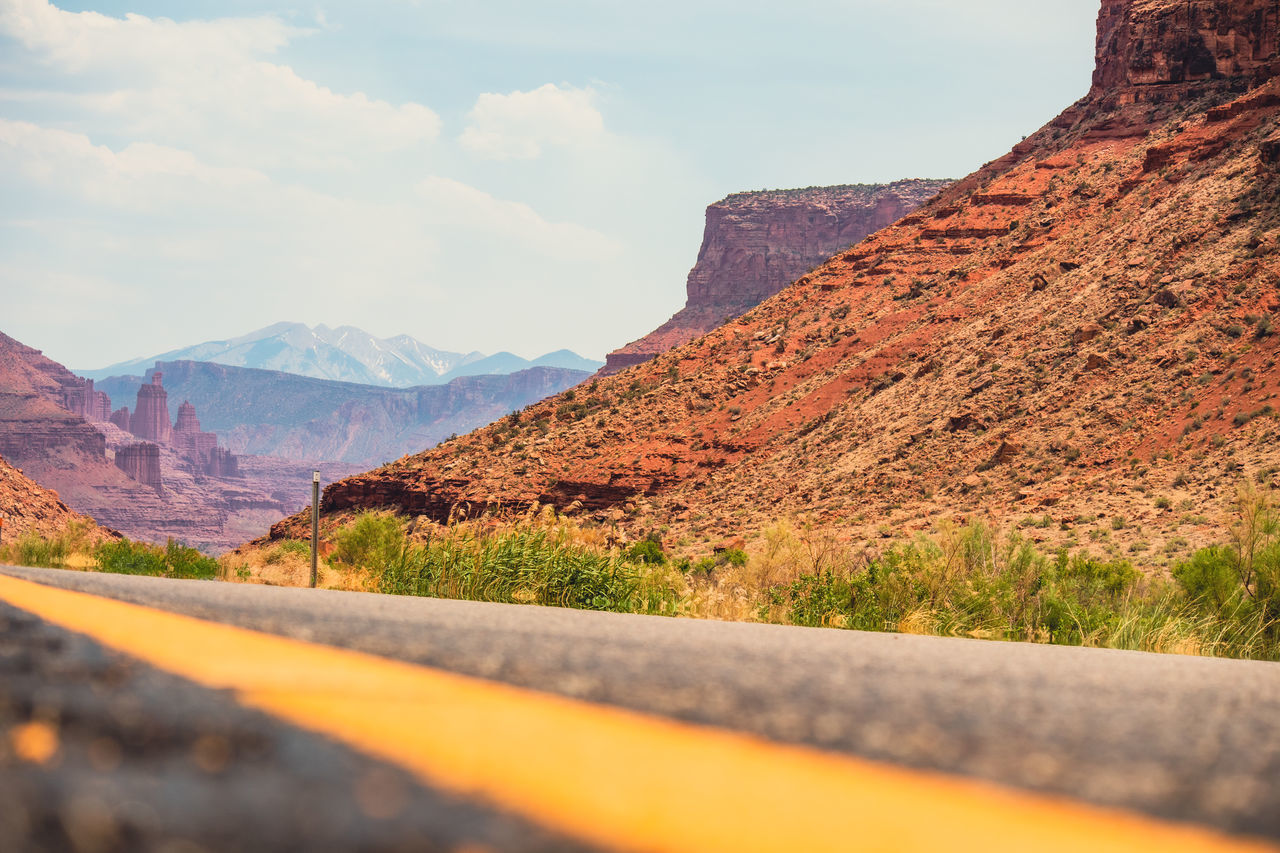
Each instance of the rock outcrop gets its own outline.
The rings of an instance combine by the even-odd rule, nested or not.
[[[234,455],[228,450],[219,448],[217,434],[202,431],[195,407],[187,400],[179,406],[178,416],[172,431],[172,446],[199,471],[210,476],[221,477],[235,476],[238,469]],[[158,377],[162,374],[157,371],[154,375]]]
[[[156,372],[151,377],[151,382],[138,387],[136,407],[131,417],[131,431],[141,439],[169,445],[172,435],[172,428],[167,400],[167,393],[163,386],[162,373]]]
[[[1104,0],[1099,19],[1099,35],[1093,94],[1107,96],[1122,102],[1140,101],[1152,96],[1163,98],[1176,97],[1180,94],[1169,90],[1170,84],[1187,84],[1210,81],[1236,80],[1242,85],[1258,84],[1275,75],[1280,68],[1277,52],[1280,29],[1280,9],[1273,0]]]
[[[601,375],[608,375],[651,359],[661,353],[692,340],[747,311],[776,294],[837,251],[849,247],[908,214],[949,185],[950,181],[908,180],[886,185],[860,185],[739,193],[707,207],[703,244],[687,282],[686,306],[656,331],[610,354]]]
[[[127,432],[131,432],[132,421],[129,408],[123,407],[113,412],[110,418],[110,423]]]
[[[764,530],[781,518],[800,517],[854,540],[879,542],[881,528],[906,533],[978,518],[1009,525],[1028,519],[1025,534],[1050,546],[1083,547],[1152,567],[1227,535],[1230,502],[1240,482],[1280,484],[1280,164],[1271,142],[1280,136],[1274,3],[1107,1],[1099,18],[1098,77],[1089,95],[1008,153],[727,325],[575,396],[549,400],[510,420],[325,489],[325,513],[384,506],[443,519],[456,508],[473,512],[537,501],[587,512],[636,539],[656,530],[693,548]],[[1214,56],[1211,66],[1196,58],[1201,44]],[[298,518],[275,527],[278,536],[304,521]]]
[[[114,453],[114,463],[132,479],[157,491],[162,492],[162,479],[159,446],[148,441],[126,445]]]
[[[111,401],[109,396],[103,392],[95,390],[93,379],[82,380],[76,377],[76,381],[63,387],[61,405],[73,414],[92,422],[100,422],[109,421],[111,414]]]

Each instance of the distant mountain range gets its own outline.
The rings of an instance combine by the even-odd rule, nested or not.
[[[507,375],[538,366],[592,372],[604,364],[562,349],[529,361],[506,351],[491,355],[475,352],[464,354],[434,349],[407,335],[381,339],[350,325],[331,329],[321,324],[313,328],[300,323],[281,322],[243,336],[223,341],[211,341],[149,357],[118,363],[99,369],[77,371],[81,375],[98,381],[112,376],[141,375],[159,361],[193,361],[282,372],[308,377],[384,387],[405,388],[416,386],[445,384],[462,376]]]

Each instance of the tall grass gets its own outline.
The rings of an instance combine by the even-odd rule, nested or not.
[[[42,536],[30,531],[16,541],[0,546],[0,562],[32,567],[63,568],[73,556],[90,554],[93,549],[91,525],[83,522],[71,522],[60,532],[51,536]]]
[[[88,525],[74,523],[55,536],[40,536],[30,532],[15,543],[0,547],[0,562],[32,567],[89,569],[103,572],[194,579],[210,579],[218,574],[218,563],[196,550],[170,540],[162,547],[124,540],[95,543]]]
[[[464,523],[447,525],[411,540],[401,519],[389,514],[364,514],[337,533],[332,562],[372,572],[378,592],[491,602],[522,603],[619,612],[676,615],[683,585],[670,570],[644,562],[627,560],[615,551],[584,542],[581,529],[570,521],[546,513],[533,514],[508,527],[489,529]]]
[[[787,534],[800,544],[790,546],[791,553],[824,555],[819,562],[794,567],[790,579],[755,589],[759,618],[798,625],[965,636],[1083,646],[1280,660],[1280,526],[1272,499],[1246,488],[1239,499],[1239,518],[1231,544],[1202,550],[1174,568],[1172,581],[1146,577],[1125,560],[1105,561],[1065,551],[1045,555],[1014,533],[1003,536],[980,524],[895,546],[876,557],[830,556],[829,545],[804,544],[815,536],[810,530]]]

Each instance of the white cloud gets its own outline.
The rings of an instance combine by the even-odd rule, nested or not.
[[[365,156],[426,146],[438,137],[441,121],[433,111],[418,103],[395,105],[359,93],[340,93],[297,74],[292,68],[266,60],[305,32],[270,16],[182,22],[131,14],[123,18],[63,11],[45,0],[0,0],[0,33],[19,41],[39,68],[65,81],[74,80],[76,90],[49,102],[75,108],[102,131],[191,150],[217,162],[268,168],[277,166],[328,167],[347,165]],[[22,93],[5,93],[20,100]]]
[[[470,123],[458,139],[462,146],[481,157],[498,160],[535,159],[541,155],[544,146],[580,147],[592,144],[604,134],[603,117],[594,104],[597,94],[590,88],[583,89],[547,84],[531,91],[502,94],[485,93],[480,95],[468,117]]]
[[[433,224],[470,227],[491,232],[503,239],[521,242],[528,249],[554,257],[587,262],[612,258],[622,250],[617,242],[594,230],[572,223],[555,223],[547,221],[526,204],[503,200],[463,183],[443,177],[429,177],[418,185],[419,196],[426,204],[425,213]]]

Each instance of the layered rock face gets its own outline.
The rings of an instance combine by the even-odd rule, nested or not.
[[[733,195],[708,207],[703,242],[697,262],[687,278],[687,305],[658,330],[610,354],[601,375],[613,374],[696,338],[747,311],[777,293],[828,257],[902,218],[949,185],[949,181],[909,180],[887,185],[857,185],[743,193]]]
[[[95,390],[93,379],[81,380],[77,377],[77,382],[63,387],[61,405],[70,412],[91,422],[104,422],[111,419],[111,401],[109,396],[103,392]]]
[[[114,464],[134,480],[159,492],[163,491],[159,445],[147,442],[141,442],[124,446],[115,452]]]
[[[1274,76],[1279,68],[1277,52],[1280,29],[1280,7],[1272,0],[1104,0],[1099,19],[1098,49],[1093,94],[1109,93],[1130,100],[1142,100],[1145,94],[1157,94],[1156,90],[1142,91],[1149,87],[1231,79],[1253,84]]]
[[[731,535],[751,538],[783,518],[800,518],[875,548],[882,527],[906,534],[981,518],[1006,528],[1032,518],[1024,533],[1049,547],[1086,548],[1101,556],[1129,556],[1149,570],[1228,534],[1231,502],[1240,483],[1280,483],[1280,80],[1273,79],[1274,19],[1266,6],[1248,0],[1214,3],[1107,2],[1100,16],[1097,83],[1091,94],[1009,152],[901,221],[835,257],[736,321],[583,392],[544,402],[519,417],[326,489],[323,508],[329,514],[382,506],[443,520],[456,508],[497,510],[534,501],[581,509],[636,540],[653,531],[703,550]],[[1214,64],[1208,78],[1187,83],[1183,72],[1138,73],[1177,45],[1210,44],[1200,12],[1211,8]],[[286,536],[306,523],[298,517],[273,529]]]

